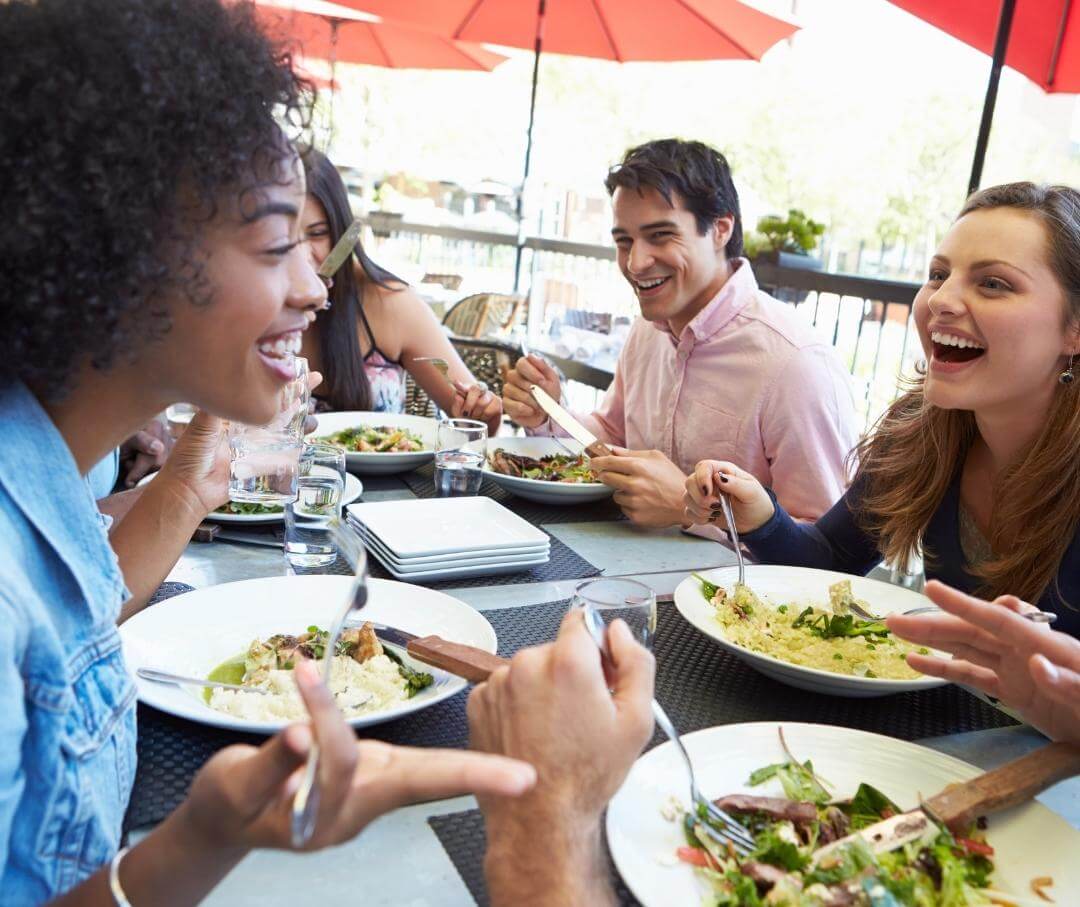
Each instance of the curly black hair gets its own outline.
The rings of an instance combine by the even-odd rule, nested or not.
[[[179,293],[197,305],[210,300],[197,243],[200,231],[224,201],[281,177],[281,164],[293,153],[287,140],[310,123],[312,87],[292,71],[290,55],[259,32],[250,3],[224,5],[220,0],[14,0],[0,4],[0,290],[5,305],[0,380],[20,379],[46,399],[59,399],[85,361],[103,370],[167,331],[171,320],[165,298]]]
[[[723,154],[702,142],[676,139],[665,139],[651,141],[629,149],[621,162],[610,170],[604,183],[610,196],[620,187],[637,190],[647,187],[657,189],[669,204],[673,204],[673,193],[678,193],[687,209],[694,214],[699,233],[703,236],[719,217],[733,216],[733,228],[724,252],[729,259],[743,255],[743,232],[738,194],[734,185],[729,164]]]

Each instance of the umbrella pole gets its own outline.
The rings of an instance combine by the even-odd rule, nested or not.
[[[338,31],[342,20],[336,19],[331,19],[330,72],[331,83],[330,88],[329,121],[326,148],[328,152],[333,141],[334,127],[334,109],[336,98],[336,74]]]
[[[517,196],[516,213],[518,224],[518,234],[515,261],[513,291],[516,295],[519,290],[523,252],[523,200],[530,169],[530,163],[533,141],[533,133],[540,58],[542,52],[543,26],[545,14],[546,0],[538,0],[538,9],[536,33],[534,48],[534,64],[532,80],[527,141],[521,190]]]
[[[980,184],[995,106],[1000,77],[1007,50],[1015,6],[1015,0],[1002,0],[998,28],[995,42],[990,76],[982,113],[968,190],[968,194],[975,192]]]

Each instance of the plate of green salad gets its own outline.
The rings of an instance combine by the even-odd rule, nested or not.
[[[208,514],[206,520],[223,523],[245,523],[262,524],[284,522],[284,509],[282,505],[266,505],[254,503],[230,501]],[[359,499],[363,492],[362,482],[356,477],[347,472],[344,489],[342,505],[352,503]],[[146,477],[138,483],[141,487],[150,481],[156,473]]]
[[[570,439],[557,439],[546,437],[497,437],[488,441],[488,457],[484,469],[486,476],[509,492],[523,498],[545,504],[570,505],[600,500],[612,495],[612,489],[598,481],[580,444]]]
[[[431,418],[395,413],[352,411],[319,414],[318,428],[312,440],[340,447],[346,452],[347,469],[362,474],[390,474],[408,471],[423,465],[433,458],[436,439],[437,420]]]
[[[640,757],[609,806],[606,821],[609,846],[618,872],[644,907],[778,907],[966,907],[1069,902],[1080,889],[1080,834],[1058,815],[1036,801],[984,818],[955,834],[933,824],[921,838],[893,850],[874,850],[863,837],[845,842],[827,856],[814,852],[892,815],[916,808],[925,797],[981,774],[977,767],[928,748],[884,736],[836,726],[768,722],[715,727],[682,736],[704,796],[722,806],[752,833],[756,846],[749,856],[740,858],[715,843],[702,826],[706,821],[690,804],[685,766],[670,742]]]

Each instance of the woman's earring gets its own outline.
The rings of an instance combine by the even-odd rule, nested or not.
[[[1066,368],[1059,376],[1059,382],[1063,385],[1069,386],[1074,380],[1074,373],[1073,369],[1075,354],[1074,355],[1070,355],[1068,364]]]

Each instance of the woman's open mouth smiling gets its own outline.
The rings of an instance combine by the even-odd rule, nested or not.
[[[986,347],[972,338],[948,332],[932,331],[930,335],[932,343],[931,366],[935,370],[948,372],[959,371],[985,354]]]
[[[295,358],[301,350],[302,329],[294,329],[258,339],[256,345],[257,353],[269,370],[283,382],[292,381],[296,376]]]

